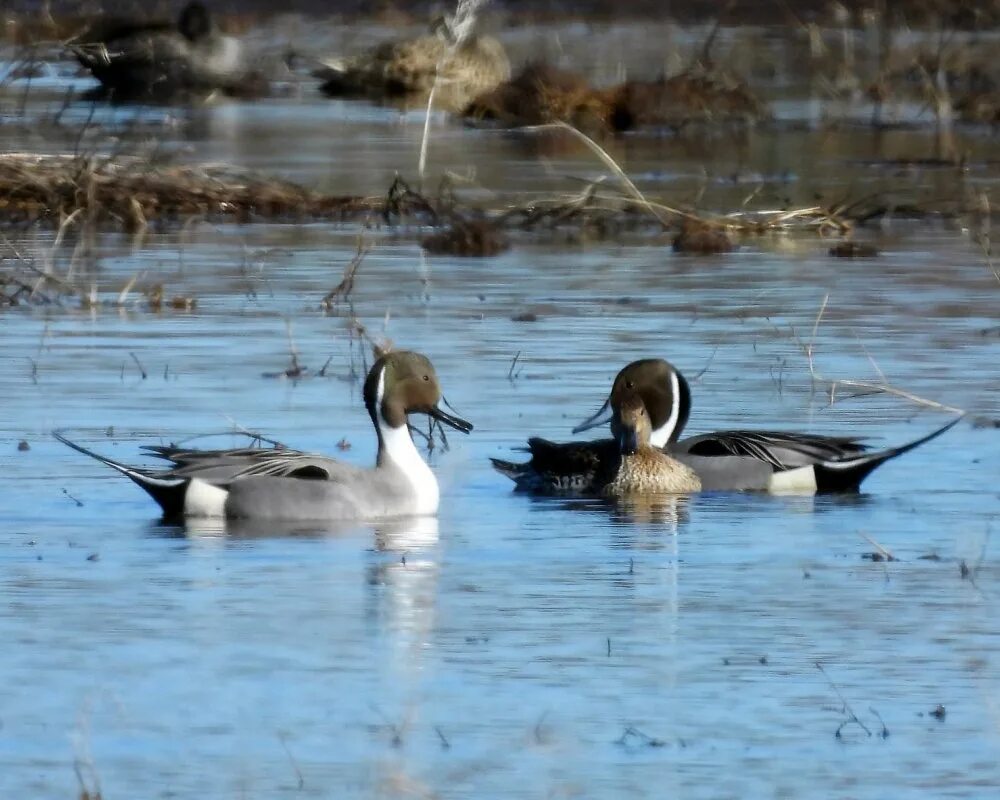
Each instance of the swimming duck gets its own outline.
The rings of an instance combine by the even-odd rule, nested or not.
[[[693,470],[682,464],[651,444],[652,429],[649,415],[638,392],[631,392],[615,398],[611,427],[613,438],[617,447],[617,457],[603,464],[600,493],[609,497],[629,497],[637,495],[698,492],[702,484]]]
[[[413,39],[396,40],[384,42],[352,58],[327,60],[312,74],[323,81],[319,90],[330,97],[365,96],[377,99],[426,95],[438,81],[436,108],[462,109],[474,96],[493,88],[510,77],[510,64],[502,44],[497,39],[475,33],[474,24],[456,25],[441,15],[432,24],[430,34]]]
[[[880,465],[943,434],[959,421],[961,417],[921,438],[898,447],[872,452],[859,438],[827,436],[796,432],[729,430],[678,439],[690,414],[691,396],[687,380],[668,362],[661,359],[645,359],[633,362],[618,373],[608,398],[598,412],[573,429],[575,434],[609,422],[618,396],[636,391],[641,397],[652,422],[651,444],[696,472],[705,491],[814,492],[818,493],[857,492],[863,480]],[[496,469],[513,480],[518,490],[542,493],[580,490],[587,485],[601,465],[614,457],[614,442],[610,440],[558,443],[535,437],[528,440],[529,462],[518,463],[491,458]]]
[[[434,474],[419,454],[407,425],[407,414],[422,413],[467,434],[473,425],[439,408],[441,393],[435,370],[427,357],[414,352],[394,351],[379,358],[368,373],[364,386],[364,400],[379,440],[375,467],[368,469],[282,447],[268,449],[194,450],[170,446],[147,448],[173,465],[165,470],[130,467],[86,449],[55,431],[55,436],[65,444],[116,469],[138,484],[159,504],[165,517],[222,517],[234,519],[302,521],[315,520],[371,520],[437,513],[440,491]]]
[[[119,101],[142,100],[164,101],[219,91],[236,96],[256,95],[266,92],[266,82],[260,75],[246,68],[239,41],[219,32],[206,6],[198,0],[192,0],[182,10],[176,24],[161,22],[136,23],[119,19],[106,19],[68,43],[69,48],[102,85],[91,96]]]

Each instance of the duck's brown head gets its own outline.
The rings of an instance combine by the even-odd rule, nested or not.
[[[641,397],[637,392],[632,391],[619,395],[614,405],[611,423],[612,434],[618,444],[621,455],[633,455],[641,448],[649,446],[652,429],[649,415]]]
[[[405,427],[408,413],[423,413],[463,433],[469,433],[473,427],[470,423],[439,408],[442,395],[435,369],[427,357],[418,353],[407,351],[392,351],[379,358],[370,369],[364,385],[364,401],[378,429],[380,421],[394,428]]]
[[[646,410],[651,428],[650,442],[659,448],[671,441],[676,441],[688,420],[691,402],[689,386],[683,376],[668,362],[662,359],[643,359],[632,362],[620,371],[616,377],[609,397],[596,413],[576,427],[572,432],[577,433],[610,422],[615,409],[630,395],[637,395]]]

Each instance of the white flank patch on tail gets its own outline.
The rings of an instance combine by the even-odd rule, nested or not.
[[[198,479],[192,479],[185,492],[184,507],[184,513],[186,517],[224,517],[225,503],[229,493],[223,489]]]
[[[773,473],[768,483],[768,491],[773,494],[814,494],[818,489],[815,470],[811,464],[802,467]]]

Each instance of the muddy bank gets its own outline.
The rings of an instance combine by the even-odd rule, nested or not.
[[[574,20],[612,21],[617,20],[672,20],[695,23],[714,20],[723,13],[727,24],[774,24],[829,20],[835,13],[859,20],[872,12],[873,3],[862,0],[844,0],[836,5],[842,12],[832,8],[828,0],[797,0],[776,4],[742,1],[725,4],[708,0],[688,0],[682,3],[653,0],[584,0],[570,3],[565,0],[507,0],[502,4],[496,4],[490,11],[514,24]],[[371,19],[404,22],[424,20],[440,9],[440,4],[423,0],[389,0],[376,5],[360,0],[345,0],[332,4],[316,0],[290,0],[277,7],[267,0],[239,0],[217,4],[219,14],[229,17],[231,26],[242,26],[280,14],[299,13],[320,17],[335,15],[353,19]],[[950,26],[973,29],[996,24],[1000,18],[1000,2],[993,0],[976,3],[959,0],[902,0],[891,4],[891,14],[911,25],[927,25],[943,21]],[[138,11],[144,14],[157,13],[171,17],[183,3],[179,1],[145,4],[129,0],[107,0],[103,2],[75,3],[70,0],[58,0],[45,5],[53,18],[78,18],[101,13],[130,14]],[[26,0],[6,4],[10,12],[26,22],[33,18],[39,22],[38,3]]]

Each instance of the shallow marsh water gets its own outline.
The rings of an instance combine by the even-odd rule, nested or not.
[[[997,632],[999,433],[965,424],[875,473],[855,499],[705,495],[655,510],[513,495],[486,457],[508,456],[529,433],[561,438],[600,403],[618,367],[634,357],[661,354],[698,379],[690,428],[774,427],[866,436],[887,445],[918,437],[946,418],[885,395],[829,403],[827,388],[813,388],[799,341],[815,341],[815,366],[825,377],[879,379],[874,364],[899,388],[987,417],[997,417],[997,281],[959,223],[892,221],[862,232],[885,250],[876,260],[831,260],[826,242],[810,234],[747,240],[734,254],[706,259],[673,255],[665,241],[637,235],[604,241],[525,234],[502,257],[480,260],[421,255],[413,230],[371,229],[352,304],[369,331],[432,356],[449,400],[477,429],[433,457],[444,497],[439,519],[341,527],[235,528],[166,526],[136,486],[51,440],[50,429],[69,426],[86,443],[127,462],[139,459],[139,445],[242,425],[294,445],[369,463],[374,447],[356,376],[360,346],[348,336],[347,314],[316,310],[356,250],[358,225],[197,224],[136,240],[103,233],[87,276],[110,299],[136,274],[198,300],[193,311],[60,307],[5,310],[2,315],[0,559],[0,791],[11,797],[70,797],[78,790],[73,764],[108,797],[779,797],[994,797],[1000,781],[1000,641]],[[964,133],[971,170],[888,170],[871,159],[928,156],[934,144],[925,130],[873,134],[850,129],[817,137],[796,129],[731,138],[627,137],[608,146],[644,189],[729,210],[755,186],[796,203],[818,191],[863,195],[892,180],[928,194],[994,186],[996,146],[981,130]],[[397,171],[414,174],[421,129],[420,116],[304,95],[300,98],[149,114],[165,144],[195,159],[237,162],[338,192],[381,194]],[[602,169],[581,147],[468,129],[441,120],[435,125],[430,172],[473,176],[482,194],[575,191]],[[73,149],[13,122],[0,130],[6,149]],[[301,361],[315,374],[297,382],[264,376],[289,366],[288,323]],[[52,247],[51,232],[7,232],[19,247],[39,255]],[[868,536],[899,559],[876,563]],[[849,723],[845,702],[870,731]]]

